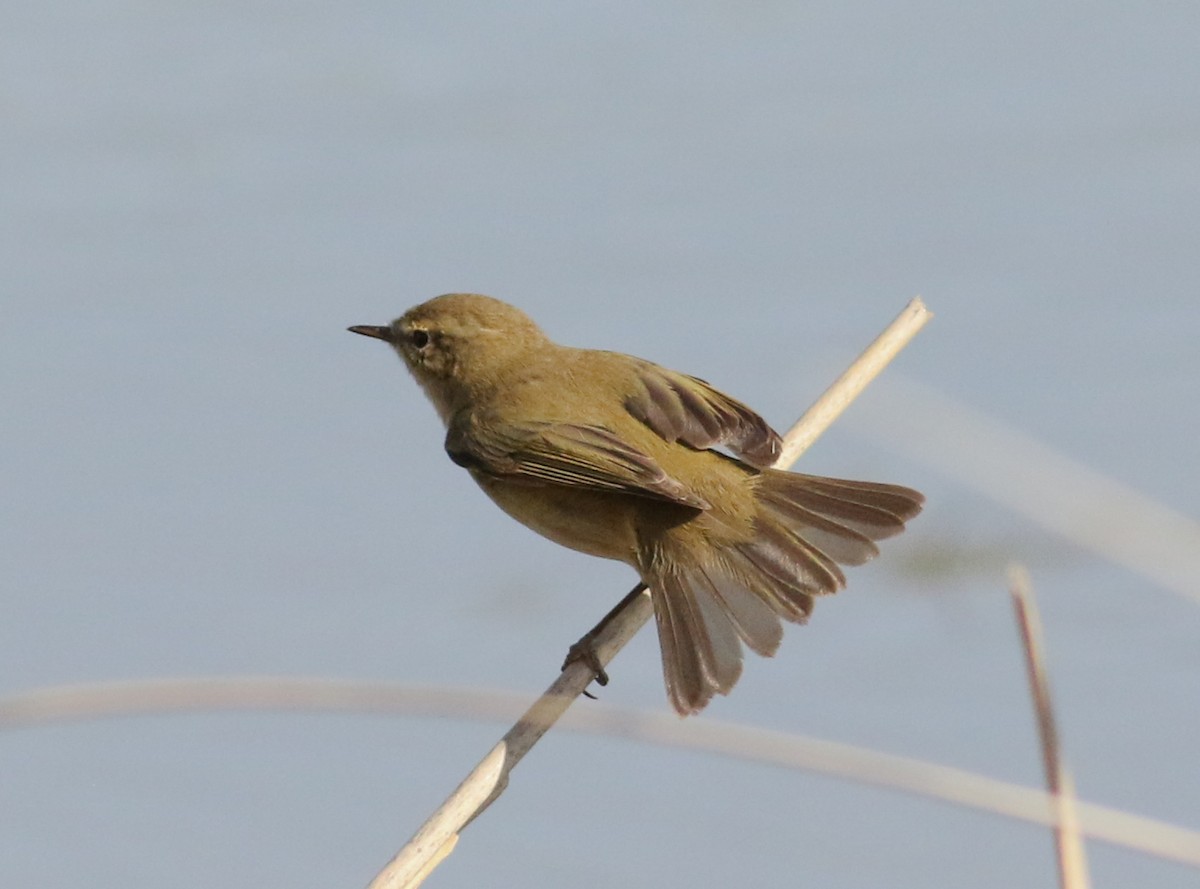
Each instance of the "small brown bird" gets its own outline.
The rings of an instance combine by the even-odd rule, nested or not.
[[[628,355],[556,345],[520,310],[496,299],[476,294],[445,294],[413,308],[387,326],[356,326],[348,329],[392,344],[447,425],[445,450],[506,513],[537,532],[569,548],[630,564],[650,589],[659,636],[668,698],[682,716],[700,711],[716,693],[727,694],[741,675],[743,643],[762,656],[771,656],[781,643],[782,620],[805,623],[818,596],[836,592],[846,582],[839,565],[859,565],[879,553],[874,541],[895,535],[921,510],[923,495],[907,487],[827,478],[770,469],[781,450],[781,437],[756,413],[702,381]]]

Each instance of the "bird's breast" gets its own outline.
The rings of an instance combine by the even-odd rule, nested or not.
[[[592,555],[622,561],[636,566],[638,524],[640,512],[650,505],[646,499],[624,494],[585,490],[550,484],[526,484],[497,479],[473,470],[471,475],[493,501],[510,516],[545,537],[569,548]]]

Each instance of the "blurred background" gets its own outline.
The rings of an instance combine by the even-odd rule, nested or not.
[[[1021,489],[1022,456],[990,433],[960,437],[967,406],[1181,513],[1198,502],[1200,331],[1200,7],[1174,3],[820,3],[626,2],[98,4],[66,2],[4,5],[0,44],[0,481],[0,695],[61,683],[176,676],[274,674],[543,690],[568,646],[633,584],[630,570],[555,547],[503,516],[444,455],[438,419],[393,354],[343,328],[386,321],[439,292],[474,289],[521,305],[558,341],[630,352],[708,379],[785,428],[916,293],[937,318],[800,465],[808,472],[906,483],[928,493],[927,513],[766,662],[752,657],[737,690],[700,716],[841,740],[1041,787],[1039,754],[1003,569],[1024,561],[1039,593],[1062,735],[1082,798],[1200,828],[1200,606],[987,494]],[[500,734],[499,725],[389,717],[241,713],[144,717],[7,732],[0,737],[0,884],[114,886],[363,886]],[[608,739],[551,734],[429,885],[989,887],[1053,885],[1053,853],[1046,830],[830,779]],[[605,702],[665,710],[655,634],[645,630],[614,664]],[[1092,871],[1103,886],[1194,887],[1196,871],[1091,843]],[[1093,511],[1091,522],[1125,540],[1120,508]]]

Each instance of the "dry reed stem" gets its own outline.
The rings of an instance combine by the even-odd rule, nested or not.
[[[1059,878],[1062,889],[1091,889],[1086,857],[1076,808],[1073,780],[1063,761],[1059,736],[1050,694],[1048,676],[1044,663],[1042,626],[1028,572],[1022,565],[1012,565],[1009,570],[1009,583],[1016,617],[1022,641],[1030,687],[1036,715],[1045,776],[1057,822],[1054,828],[1056,854],[1059,868]]]
[[[591,670],[581,662],[572,662],[514,726],[370,884],[370,889],[413,889],[428,873],[427,860],[431,850],[440,849],[505,790],[509,773],[593,680]],[[777,467],[786,468],[830,425],[933,316],[916,297],[787,433]],[[633,599],[599,634],[593,645],[601,664],[606,665],[651,617],[652,609],[645,585],[638,585],[643,594]],[[490,766],[497,761],[501,763],[499,771]]]
[[[1131,486],[1088,467],[1023,430],[914,380],[891,374],[884,385],[886,395],[872,412],[858,412],[851,425],[887,442],[888,446],[983,494],[1039,526],[1196,603],[1200,603],[1200,521],[1162,503]]]
[[[493,690],[414,686],[298,677],[163,679],[87,684],[43,688],[0,699],[0,731],[124,716],[213,711],[364,713],[509,722],[527,706],[528,694]],[[1040,789],[1023,787],[955,768],[829,741],[706,719],[682,721],[665,709],[639,711],[599,702],[570,710],[558,724],[560,730],[610,737],[817,773],[932,799],[1038,825],[1053,826],[1059,822],[1052,797]],[[1080,801],[1077,810],[1081,830],[1090,838],[1200,869],[1200,832],[1150,818]]]

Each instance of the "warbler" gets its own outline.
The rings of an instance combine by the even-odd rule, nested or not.
[[[742,673],[743,645],[764,657],[774,654],[782,640],[782,621],[805,623],[817,597],[837,592],[846,582],[841,566],[859,565],[879,553],[875,541],[898,534],[922,508],[923,495],[907,487],[786,472],[770,468],[781,452],[782,439],[756,412],[703,381],[626,354],[556,345],[518,308],[482,294],[453,293],[419,304],[386,326],[358,325],[348,330],[390,343],[427,395],[446,427],[445,450],[503,511],[538,533],[573,550],[628,563],[651,590],[668,699],[681,716],[699,712],[717,693],[728,694]]]

